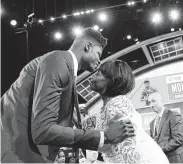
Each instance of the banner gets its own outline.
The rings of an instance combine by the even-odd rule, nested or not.
[[[176,75],[166,76],[166,80],[167,88],[170,101],[171,100],[183,99],[183,74],[178,74]]]

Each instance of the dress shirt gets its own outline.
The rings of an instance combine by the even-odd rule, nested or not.
[[[71,54],[73,60],[74,66],[74,76],[77,77],[78,66],[78,62],[76,57],[74,53],[70,50],[67,51]],[[100,135],[101,137],[100,138],[99,147],[103,147],[104,145],[104,132],[102,131],[100,131]]]

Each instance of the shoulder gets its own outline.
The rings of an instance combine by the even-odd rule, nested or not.
[[[166,109],[168,113],[168,115],[172,116],[181,115],[178,111],[170,109]]]
[[[105,108],[106,108],[107,113],[112,116],[114,115],[123,116],[123,117],[131,115],[135,110],[135,109],[131,100],[126,97],[126,96],[121,95],[119,96],[118,96],[112,99],[107,103]]]
[[[111,107],[111,106],[120,108],[123,107],[130,107],[134,108],[132,101],[125,96],[121,95],[119,96],[117,96],[110,100],[106,105],[106,107]]]

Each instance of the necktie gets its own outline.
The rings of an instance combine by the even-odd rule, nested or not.
[[[157,136],[159,128],[159,124],[160,124],[161,117],[157,116],[156,118],[155,129],[155,136]]]

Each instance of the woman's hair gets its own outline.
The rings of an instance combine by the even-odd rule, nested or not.
[[[119,95],[125,95],[132,91],[132,90],[134,87],[135,82],[134,81],[134,77],[132,71],[130,67],[126,62],[119,60],[111,60],[102,64],[99,69],[104,76],[105,78],[106,76],[107,82],[106,88],[104,94],[104,95],[112,97]]]

